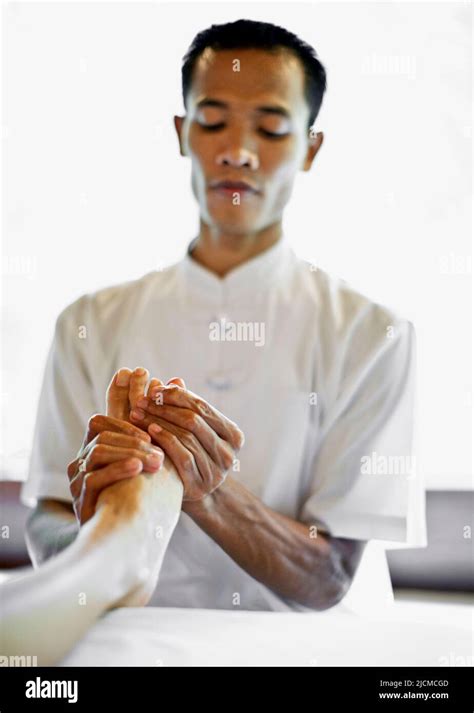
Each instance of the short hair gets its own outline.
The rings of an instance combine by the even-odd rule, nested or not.
[[[182,91],[184,106],[188,105],[186,99],[192,83],[193,70],[198,59],[205,49],[210,48],[214,50],[231,49],[263,49],[270,52],[285,48],[293,52],[300,60],[303,66],[305,78],[305,97],[310,109],[309,128],[313,124],[319,112],[326,88],[326,70],[318,58],[315,49],[295,35],[282,27],[270,23],[241,19],[234,22],[211,26],[196,35],[183,59],[182,70]]]

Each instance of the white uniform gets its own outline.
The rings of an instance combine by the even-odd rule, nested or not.
[[[414,347],[413,325],[296,256],[285,238],[272,247],[220,278],[196,262],[190,254],[164,270],[151,272],[140,279],[86,295],[67,307],[58,319],[41,392],[29,477],[22,490],[23,501],[32,506],[39,496],[71,501],[65,467],[80,448],[87,420],[93,413],[104,412],[105,390],[118,367],[146,366],[152,375],[164,380],[181,375],[189,389],[202,396],[239,425],[247,438],[237,460],[241,470],[229,473],[275,510],[309,525],[323,525],[333,536],[373,541],[368,545],[350,591],[337,607],[367,611],[390,600],[391,592],[384,546],[426,546],[423,488],[412,458]],[[161,606],[264,610],[306,610],[301,606],[282,598],[247,574],[183,512],[166,554],[158,585],[150,605]]]

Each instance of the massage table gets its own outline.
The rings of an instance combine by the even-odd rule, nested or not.
[[[334,608],[322,612],[292,613],[166,608],[122,608],[107,612],[61,662],[60,666],[377,666],[473,666],[472,605],[435,602],[396,601],[374,616],[354,614]]]

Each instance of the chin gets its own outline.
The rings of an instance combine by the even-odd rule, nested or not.
[[[213,210],[208,212],[208,217],[206,221],[209,225],[223,233],[234,235],[245,235],[258,229],[261,222],[259,218],[254,211],[245,211],[240,207],[233,207],[233,211],[225,211],[227,212]]]
[[[239,237],[238,236],[244,237],[251,233],[255,232],[259,228],[252,222],[238,222],[212,221],[211,226],[220,233],[224,235]]]

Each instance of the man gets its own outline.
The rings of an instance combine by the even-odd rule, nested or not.
[[[170,457],[184,483],[183,507],[150,605],[163,606],[317,611],[344,604],[356,605],[355,592],[370,607],[390,594],[386,563],[378,541],[423,545],[425,536],[422,491],[416,474],[390,466],[394,462],[410,463],[415,338],[411,324],[295,256],[283,234],[282,219],[298,171],[309,171],[323,142],[323,134],[312,130],[326,87],[326,74],[313,49],[286,30],[264,23],[243,20],[200,32],[185,57],[182,74],[185,116],[174,118],[181,154],[191,159],[192,186],[200,211],[199,231],[182,261],[163,271],[83,297],[60,314],[47,366],[40,402],[29,479],[22,494],[26,503],[39,503],[29,525],[29,546],[33,561],[40,562],[66,545],[77,533],[76,517],[80,523],[83,493],[71,493],[65,469],[77,449],[90,416],[103,410],[103,394],[113,372],[123,365],[145,364],[153,377],[180,373],[185,380],[155,388],[156,405],[151,399],[138,400],[129,417]],[[106,452],[115,462],[121,457],[115,436],[105,436],[93,465],[82,460],[90,484],[98,483]],[[369,574],[369,553],[377,569]],[[146,372],[137,371],[136,378],[149,378]],[[87,339],[77,336],[85,327]]]

